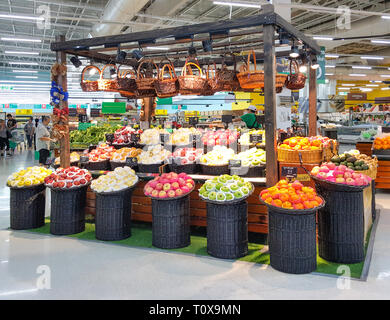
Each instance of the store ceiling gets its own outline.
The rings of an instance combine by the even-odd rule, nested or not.
[[[49,79],[48,71],[55,59],[55,54],[50,51],[50,44],[58,34],[65,34],[67,39],[79,39],[94,35],[124,33],[197,23],[249,16],[260,12],[257,8],[232,7],[231,13],[229,6],[214,5],[212,0],[48,0],[44,1],[32,0],[0,0],[0,15],[21,15],[39,17],[42,9],[47,5],[50,9],[50,28],[44,28],[36,21],[5,17],[0,18],[1,37],[34,39],[42,42],[0,41],[0,66],[1,78],[10,80],[15,78],[15,70],[25,71],[29,70],[42,71],[36,75],[36,79],[45,81]],[[390,1],[380,0],[292,0],[293,7],[291,13],[293,25],[308,35],[335,35],[337,15],[323,9],[318,11],[318,7],[333,8],[343,5],[355,10],[374,13],[379,12],[385,13],[390,12]],[[331,52],[341,54],[380,54],[390,57],[389,45],[374,45],[366,41],[363,46],[361,39],[351,41],[323,41],[319,44],[326,46]],[[375,22],[382,23],[380,16],[361,14],[352,14],[352,29],[344,31],[349,35],[353,34],[355,24],[376,19]],[[377,29],[375,23],[367,23],[364,35],[380,34],[384,32],[390,37],[390,30]],[[28,63],[35,62],[36,66],[8,64],[16,61]],[[344,59],[339,61],[331,61],[342,64],[359,62]],[[74,76],[75,82],[79,81],[79,73],[75,72]],[[23,51],[23,54],[5,53],[5,51],[18,52]],[[343,30],[337,30],[337,36],[343,34]],[[26,54],[37,51],[38,55]],[[246,0],[246,2],[259,2]]]

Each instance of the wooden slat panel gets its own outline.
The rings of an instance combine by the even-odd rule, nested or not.
[[[376,183],[376,188],[383,189],[390,189],[390,183]]]
[[[378,167],[378,172],[386,172],[390,171],[390,166],[386,167],[384,166],[380,166],[382,167]]]
[[[251,213],[256,213],[265,214],[269,211],[267,211],[267,207],[264,205],[256,204],[258,205],[248,204],[248,212]]]
[[[248,224],[248,231],[250,232],[254,232],[258,233],[267,234],[268,232],[268,225],[264,224]]]
[[[204,209],[202,209],[190,208],[190,214],[191,216],[202,217],[207,217],[207,211]]]
[[[190,200],[190,208],[193,208],[206,209],[206,202],[201,200]]]
[[[94,208],[96,207],[96,203],[95,199],[88,199],[87,197],[86,202],[86,207],[90,207]]]
[[[152,222],[152,215],[150,214],[144,214],[136,213],[132,213],[132,220],[137,221]]]
[[[381,160],[379,161],[378,162],[379,166],[378,170],[381,169],[379,168],[383,166],[385,167],[389,167],[390,165],[390,161]]]
[[[94,199],[92,200],[96,199],[96,194],[93,192],[92,191],[90,192],[87,191],[86,198],[89,199]]]
[[[254,223],[268,224],[268,219],[267,215],[257,214],[248,214],[248,222],[249,224]]]
[[[375,179],[376,183],[382,183],[380,182],[385,183],[390,183],[390,176],[388,177],[379,177],[378,179],[378,177]]]
[[[135,204],[133,204],[133,212],[144,213],[151,213],[152,211],[152,207],[150,206]]]
[[[151,199],[145,196],[133,196],[132,199],[132,203],[138,204],[142,204],[151,206]]]
[[[85,214],[88,214],[95,215],[96,211],[95,212],[95,208],[87,207],[85,209]]]

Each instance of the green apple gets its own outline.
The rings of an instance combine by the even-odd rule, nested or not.
[[[220,191],[220,190],[224,185],[222,183],[218,183],[215,185],[215,189],[218,191]]]
[[[206,199],[208,199],[209,193],[208,191],[202,191],[204,192],[200,193],[200,196]]]
[[[227,182],[225,178],[221,176],[221,177],[218,178],[219,183],[225,184]]]
[[[225,201],[226,199],[226,197],[224,193],[222,192],[218,192],[216,198],[217,201]]]
[[[236,184],[231,184],[229,187],[230,191],[234,193],[235,192],[239,190],[239,186]]]
[[[199,193],[202,194],[205,190],[206,192],[206,189],[204,185],[199,189]]]
[[[213,191],[215,188],[215,184],[211,183],[206,183],[205,185],[205,189],[208,191]]]
[[[214,192],[210,192],[208,195],[208,199],[211,200],[215,201],[217,196],[217,193],[213,191]]]
[[[226,201],[229,201],[234,200],[234,195],[233,194],[229,192],[230,193],[225,193]]]
[[[240,177],[236,175],[234,175],[232,176],[233,180],[238,181],[240,180]]]
[[[238,181],[237,184],[238,187],[240,188],[244,186],[246,184],[244,182]]]
[[[241,191],[238,191],[234,192],[234,195],[235,199],[239,199],[243,197],[243,195]]]
[[[224,186],[220,188],[220,191],[225,193],[230,192],[230,189],[226,186]]]
[[[240,189],[240,190],[244,196],[247,196],[248,195],[250,191],[247,189],[249,188],[243,187],[241,188]]]

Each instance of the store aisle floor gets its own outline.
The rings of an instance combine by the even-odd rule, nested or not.
[[[0,299],[390,299],[390,291],[390,193],[377,193],[377,204],[381,211],[380,220],[376,236],[372,262],[367,282],[352,280],[349,287],[347,282],[335,278],[317,275],[290,275],[281,273],[268,266],[261,266],[250,263],[226,261],[210,258],[163,252],[158,250],[136,249],[59,237],[46,236],[7,230],[9,223],[9,190],[4,186],[7,176],[18,169],[32,165],[33,161],[33,151],[26,152],[9,159],[0,159],[0,247]],[[42,275],[51,280],[49,289],[41,289]]]

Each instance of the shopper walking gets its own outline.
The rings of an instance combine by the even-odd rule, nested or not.
[[[4,150],[6,151],[9,156],[9,139],[11,136],[11,134],[8,128],[7,128],[5,120],[0,120],[0,156],[4,156]]]
[[[34,138],[34,150],[36,150],[36,130],[38,126],[39,122],[39,118],[35,118],[35,123]]]
[[[31,116],[26,124],[25,123],[24,129],[26,136],[28,144],[28,148],[31,149],[32,149],[32,144],[34,136],[35,130],[35,124],[33,123],[33,119]]]
[[[11,131],[17,128],[17,122],[13,117],[11,114],[7,114],[7,129],[8,127],[9,131]]]
[[[46,116],[42,116],[42,123],[39,123],[39,124],[36,130],[36,150],[38,150],[39,154],[39,164],[42,166],[46,166],[47,162],[48,157],[49,159],[50,153],[50,142],[55,140],[50,138],[50,134],[47,128],[50,122],[50,117]]]

